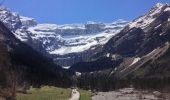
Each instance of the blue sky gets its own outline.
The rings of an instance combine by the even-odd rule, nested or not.
[[[132,20],[137,17],[145,13],[158,2],[165,3],[170,3],[170,0],[6,0],[4,4],[5,6],[9,8],[13,11],[17,12],[21,15],[30,17],[34,18],[40,23],[53,23],[60,24],[79,23],[84,23],[88,21],[112,22],[115,20],[119,19]],[[2,0],[0,0],[0,1],[4,1]]]

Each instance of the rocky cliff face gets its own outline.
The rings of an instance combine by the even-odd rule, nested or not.
[[[101,51],[102,44],[103,45],[112,37],[120,31],[127,23],[127,22],[123,20],[119,20],[115,22],[111,23],[103,23],[89,22],[85,24],[70,24],[66,25],[46,24],[37,24],[37,23],[34,19],[26,17],[20,16],[19,14],[12,12],[6,8],[2,7],[0,9],[0,20],[4,22],[4,23],[14,34],[17,38],[26,43],[30,45],[38,51],[53,58],[55,62],[63,66],[69,66],[77,62],[83,61],[87,61],[92,55],[100,51]]]

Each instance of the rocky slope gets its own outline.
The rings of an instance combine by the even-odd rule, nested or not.
[[[155,61],[160,58],[164,55],[167,55],[167,52],[169,52],[169,44],[170,36],[169,38],[170,28],[170,5],[168,4],[162,4],[158,3],[155,7],[150,10],[150,12],[143,16],[135,20],[130,24],[119,34],[121,36],[115,36],[117,37],[111,39],[106,45],[105,48],[105,52],[110,53],[114,55],[115,53],[123,57],[124,57],[124,61],[120,65],[118,69],[117,68],[116,76],[121,77],[119,76],[124,77],[147,65],[157,62]],[[143,70],[138,71],[138,73],[138,75],[141,74],[140,76],[146,77],[145,75],[149,73],[153,75],[153,76],[157,74],[156,71],[153,74],[152,71],[157,69],[149,68],[148,66],[147,71],[145,68],[145,71]],[[165,72],[165,70],[163,69],[159,69],[160,72]],[[166,75],[170,76],[167,73]],[[140,72],[142,71],[142,75]],[[126,49],[126,50],[123,49],[127,48]]]
[[[157,5],[150,10],[147,14],[140,17],[136,19],[129,24],[119,33],[110,39],[106,44],[101,52],[92,57],[90,62],[88,62],[88,67],[86,64],[81,65],[81,64],[82,63],[75,64],[70,68],[73,70],[83,72],[80,69],[80,64],[83,69],[87,68],[88,69],[84,72],[90,72],[94,70],[89,69],[89,65],[96,69],[100,67],[100,70],[104,70],[106,66],[104,62],[105,62],[109,61],[104,59],[109,59],[114,62],[117,62],[117,65],[111,64],[109,65],[111,69],[111,71],[108,75],[113,75],[120,78],[123,78],[133,73],[134,77],[138,76],[143,77],[147,75],[153,75],[153,76],[157,74],[157,70],[163,74],[164,72],[164,76],[169,76],[169,67],[164,67],[152,69],[153,65],[152,64],[156,62],[160,62],[159,60],[162,56],[166,56],[167,57],[165,62],[159,64],[159,66],[166,65],[164,64],[169,62],[167,55],[168,56],[169,49],[170,31],[170,5],[168,4],[162,4],[158,3]],[[94,63],[100,61],[98,60],[103,59],[102,63],[98,63],[94,64]],[[146,67],[146,65],[150,65],[151,63],[152,67]],[[150,74],[152,70],[156,70],[155,71],[154,73]],[[165,75],[165,69],[167,69]],[[162,58],[165,59],[165,57]]]
[[[96,94],[98,95],[94,95],[92,98],[92,100],[169,100],[170,98],[170,97],[169,93],[162,93],[158,91],[146,91],[136,90],[132,88],[122,88],[124,89],[120,89],[116,91],[104,92],[100,92]]]
[[[112,37],[120,31],[127,23],[127,22],[123,20],[119,20],[115,22],[111,23],[103,23],[89,22],[85,24],[69,24],[65,25],[47,24],[38,24],[34,19],[26,17],[20,16],[19,14],[12,12],[6,8],[1,6],[0,11],[0,20],[4,22],[7,27],[12,30],[15,36],[22,41],[30,45],[38,51],[53,58],[54,61],[63,66],[69,66],[77,62],[83,61],[87,61],[92,55],[100,51],[101,51],[102,44],[103,45]]]

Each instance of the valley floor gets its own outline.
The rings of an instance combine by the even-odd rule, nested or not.
[[[90,91],[79,89],[72,89],[72,91],[69,87],[69,89],[60,88],[56,87],[44,86],[45,87],[37,88],[29,88],[31,89],[27,90],[27,94],[19,93],[17,95],[17,100],[91,100],[92,94],[92,92]]]
[[[46,87],[38,88],[31,88],[28,92],[27,94],[17,94],[17,100],[170,100],[170,93],[162,93],[158,91],[142,91],[136,90],[132,88],[125,88],[113,91],[108,92],[104,92],[92,93],[93,92],[79,89],[66,89],[54,87],[44,86]],[[93,94],[93,97],[92,95]]]
[[[78,100],[92,100],[92,97],[91,99],[92,95],[92,92],[87,90],[83,90],[81,89],[79,90],[80,94],[80,99]]]
[[[17,94],[17,100],[68,100],[70,98],[71,90],[72,89],[66,89],[54,87],[50,87],[46,86],[39,89],[40,88],[31,88],[30,91],[29,89],[27,94]]]
[[[93,100],[170,100],[170,93],[161,93],[157,91],[152,92],[146,91],[139,91],[135,90],[132,88],[123,88],[125,89],[116,90],[118,91],[106,92],[100,92],[93,96],[92,99]]]

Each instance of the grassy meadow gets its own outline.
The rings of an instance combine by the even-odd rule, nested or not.
[[[91,91],[83,90],[79,90],[80,94],[80,100],[93,100],[91,99],[92,95],[92,92]]]
[[[45,87],[39,88],[31,88],[30,91],[29,89],[27,94],[17,94],[17,100],[68,100],[70,97],[71,89],[66,89],[54,87],[50,87],[46,86]]]

